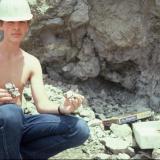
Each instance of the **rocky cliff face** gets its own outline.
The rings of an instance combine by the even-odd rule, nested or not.
[[[34,15],[34,19],[31,25],[30,32],[23,45],[26,50],[38,57],[43,65],[44,72],[48,73],[51,78],[58,79],[64,77],[68,79],[79,80],[85,80],[100,76],[107,80],[118,84],[132,92],[137,96],[144,99],[147,105],[157,110],[157,112],[160,102],[160,40],[160,4],[159,0],[123,0],[119,1],[115,0],[29,0]]]

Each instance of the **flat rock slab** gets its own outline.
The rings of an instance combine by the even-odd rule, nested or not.
[[[141,122],[133,123],[132,125],[135,138],[137,143],[141,149],[151,149],[160,148],[160,121],[149,121],[145,122]]]

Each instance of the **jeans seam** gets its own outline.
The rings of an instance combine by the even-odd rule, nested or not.
[[[5,134],[6,136],[4,128],[2,126],[0,129],[2,133],[2,136],[4,149],[5,152],[7,157],[9,158],[9,155],[6,142],[6,138]]]

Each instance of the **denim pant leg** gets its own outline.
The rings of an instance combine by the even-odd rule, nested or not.
[[[45,114],[39,114],[41,115],[26,116],[24,126],[24,130],[22,139],[21,148],[22,157],[24,157],[24,159],[46,159],[66,149],[78,146],[82,144],[89,136],[89,129],[85,121],[79,118],[72,116]]]
[[[14,104],[7,104],[3,105],[0,105],[0,159],[17,159],[15,160],[21,159],[20,150],[20,144],[23,128],[23,113],[20,107]]]

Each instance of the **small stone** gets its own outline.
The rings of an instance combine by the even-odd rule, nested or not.
[[[160,159],[160,149],[154,149],[152,152],[152,158],[155,159]]]
[[[98,154],[93,156],[92,159],[100,160],[109,159],[110,157],[110,155],[104,153],[100,153]]]

